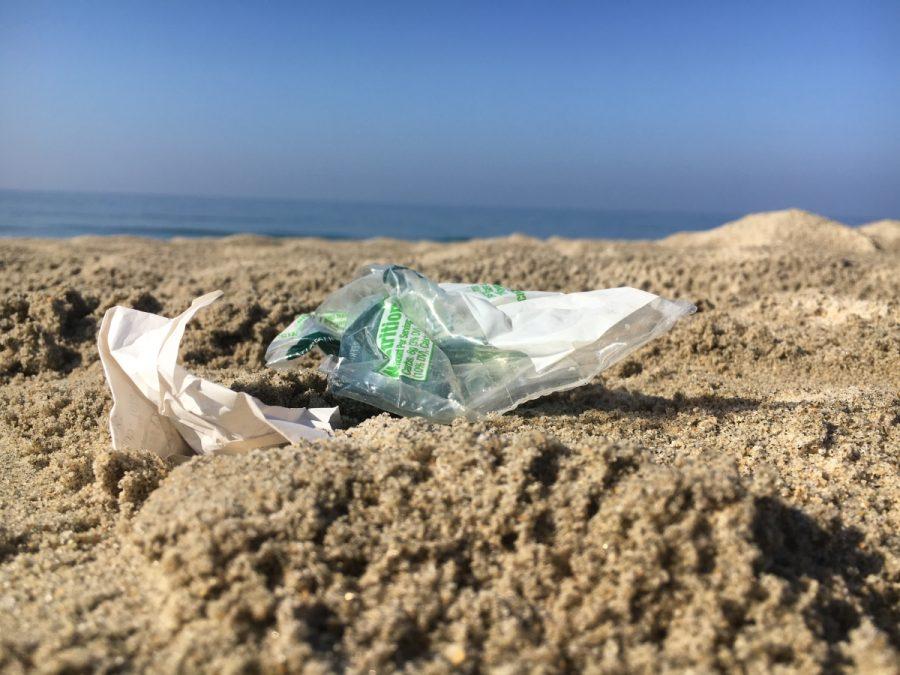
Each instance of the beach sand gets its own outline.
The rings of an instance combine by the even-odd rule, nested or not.
[[[712,232],[677,235],[659,242],[536,240],[520,236],[452,244],[268,239],[250,236],[165,242],[132,238],[0,241],[0,671],[257,672],[521,672],[694,670],[899,672],[900,656],[900,225],[894,220],[855,230],[799,210],[751,216]],[[492,282],[516,288],[575,291],[629,285],[697,303],[700,311],[587,386],[534,401],[503,416],[445,426],[396,417],[330,397],[310,355],[297,373],[273,374],[262,366],[265,346],[296,314],[310,310],[366,262],[404,263],[437,280]],[[226,296],[192,322],[183,342],[182,360],[195,373],[283,406],[341,405],[344,425],[333,440],[230,456],[198,457],[177,465],[152,456],[111,452],[107,424],[110,401],[94,343],[104,310],[118,303],[171,316],[186,308],[194,296],[219,288]]]

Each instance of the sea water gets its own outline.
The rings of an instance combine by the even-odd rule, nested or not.
[[[374,203],[327,202],[323,201],[119,194],[43,192],[0,190],[0,237],[65,237],[83,235],[129,235],[159,238],[213,236],[248,233],[272,236],[307,236],[340,239],[381,237],[450,241],[518,233],[543,238],[553,236],[580,238],[653,239],[679,231],[709,229],[735,218],[740,214],[712,213],[438,206]]]

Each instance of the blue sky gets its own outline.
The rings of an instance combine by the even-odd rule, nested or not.
[[[559,2],[409,3],[48,2],[0,0],[0,187],[15,188],[263,196],[475,205],[595,207],[739,212],[796,206],[835,215],[900,216],[900,2]]]

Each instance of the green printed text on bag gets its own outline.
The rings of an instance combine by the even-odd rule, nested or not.
[[[389,362],[378,370],[381,374],[395,379],[401,376],[422,382],[427,379],[434,345],[431,339],[408,319],[403,313],[398,302],[388,299],[384,303],[384,308],[377,332],[377,345]]]
[[[468,288],[473,292],[481,295],[488,299],[499,297],[510,294],[515,295],[517,301],[524,301],[526,297],[525,291],[509,289],[500,285],[494,284],[473,284]]]

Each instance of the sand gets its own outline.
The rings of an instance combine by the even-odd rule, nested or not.
[[[890,223],[860,231],[802,211],[752,215],[713,232],[678,235],[662,242],[540,241],[520,236],[453,244],[265,239],[250,236],[166,242],[132,239],[0,240],[0,670],[8,672],[154,671],[159,672],[560,672],[581,671],[900,672],[900,259]],[[362,264],[371,261],[405,263],[440,281],[478,280],[514,287],[574,291],[627,284],[697,303],[700,312],[585,387],[535,401],[503,416],[445,426],[395,417],[330,397],[312,356],[290,375],[268,373],[261,362],[266,343],[296,314],[313,308]],[[195,296],[218,287],[226,296],[191,325],[183,343],[183,361],[198,374],[282,405],[341,404],[345,423],[333,441],[166,463],[153,456],[111,452],[106,419],[110,403],[94,343],[99,319],[115,303],[174,316]]]
[[[868,254],[881,247],[872,235],[879,236],[881,225],[875,222],[869,226],[870,232],[860,229],[853,229],[833,220],[797,209],[791,209],[786,211],[752,214],[705,232],[678,233],[663,240],[662,244],[676,247],[741,251],[751,248],[809,250],[821,247],[833,253]]]
[[[881,248],[896,251],[900,250],[900,220],[886,219],[869,223],[860,227],[859,230],[868,236]]]

